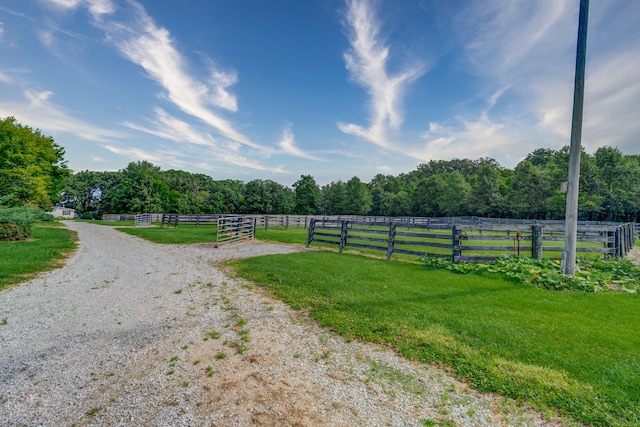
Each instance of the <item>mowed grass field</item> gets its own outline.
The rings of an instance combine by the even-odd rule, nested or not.
[[[541,410],[567,416],[580,423],[597,426],[621,426],[640,425],[640,333],[640,298],[636,295],[613,293],[590,294],[571,292],[553,292],[517,284],[491,276],[459,275],[438,269],[429,269],[421,265],[325,251],[315,251],[279,256],[268,256],[237,261],[231,264],[239,276],[272,289],[275,295],[296,309],[305,309],[323,325],[350,339],[389,344],[408,359],[438,364],[481,391],[494,392],[527,402]]]
[[[59,265],[59,261],[76,248],[76,234],[59,223],[51,223],[43,222],[35,224],[33,231],[32,238],[26,241],[10,242],[0,242],[0,289],[4,287],[30,279],[38,272],[48,270]]]

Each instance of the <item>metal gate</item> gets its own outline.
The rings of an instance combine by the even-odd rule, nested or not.
[[[135,226],[138,227],[147,227],[152,225],[152,220],[150,212],[145,214],[139,214],[135,215]]]
[[[254,217],[246,217],[222,217],[218,219],[217,226],[216,247],[223,244],[253,239],[255,235],[255,225],[256,221]]]

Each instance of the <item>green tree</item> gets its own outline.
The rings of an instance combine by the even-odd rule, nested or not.
[[[168,170],[160,173],[162,180],[168,185],[170,193],[168,211],[189,214],[194,214],[207,213],[209,206],[210,193],[209,189],[213,181],[212,177],[202,174],[196,174],[179,170]]]
[[[26,203],[32,206],[48,209],[58,200],[58,195],[62,188],[64,179],[69,173],[64,157],[64,149],[55,143],[53,138],[42,135],[39,130],[34,130],[17,122],[12,116],[0,121],[0,196],[7,195],[13,195],[12,199],[16,204]]]
[[[343,204],[344,194],[344,182],[339,180],[336,182],[332,182],[322,187],[321,194],[320,212],[324,215],[337,215],[341,213]]]
[[[519,218],[525,218],[546,219],[547,207],[547,200],[553,192],[547,182],[546,177],[541,167],[533,165],[531,161],[525,159],[516,166],[511,185],[511,190],[509,194],[508,204],[512,216]]]
[[[611,147],[601,147],[595,153],[595,159],[600,187],[600,192],[603,197],[603,209],[606,221],[622,220],[625,216],[626,201],[632,198],[633,189],[637,191],[637,182],[638,176],[634,172],[630,162],[626,161],[619,149]]]
[[[245,185],[244,190],[244,200],[242,208],[242,213],[273,214],[288,214],[292,213],[295,195],[292,190],[278,183],[271,180],[252,180]]]
[[[170,193],[169,186],[161,179],[160,168],[146,161],[140,161],[138,162],[131,162],[122,172],[121,180],[116,189],[111,200],[111,213],[120,213],[166,212],[170,206]]]
[[[409,195],[405,188],[404,182],[400,179],[391,175],[377,174],[368,185],[372,198],[372,207],[369,214],[376,216],[397,216],[410,215],[411,211],[411,203],[407,203],[406,199]]]
[[[428,177],[420,179],[416,184],[413,197],[414,203],[413,213],[418,216],[434,217],[442,215],[439,203],[440,198],[439,197],[440,190],[444,185],[444,181],[441,175],[432,175]]]
[[[241,212],[241,207],[244,201],[243,197],[244,185],[241,181],[235,180],[223,180],[219,181],[216,181],[212,184],[208,203],[210,211],[207,213],[235,214]]]
[[[441,213],[446,216],[458,216],[467,214],[467,206],[469,194],[471,193],[471,186],[459,171],[455,171],[448,173],[442,175],[443,180],[441,189],[437,197],[437,200]]]
[[[370,211],[373,204],[372,200],[372,196],[370,191],[366,184],[362,183],[360,179],[355,176],[345,183],[343,193],[343,202],[341,212],[342,214],[353,215],[367,215]]]
[[[480,216],[498,216],[500,212],[500,207],[502,203],[502,194],[500,190],[502,178],[499,165],[487,163],[479,167],[475,174],[471,176],[471,190],[468,197],[468,203],[469,213]]]
[[[301,175],[300,179],[293,184],[295,191],[295,213],[303,215],[312,215],[317,213],[320,199],[320,190],[314,179],[311,175]]]
[[[63,189],[60,194],[66,206],[73,208],[80,214],[86,217],[93,217],[97,218],[101,217],[103,213],[108,213],[111,206],[110,199],[116,189],[121,177],[121,172],[106,172],[90,171],[86,170],[70,175],[65,179]]]

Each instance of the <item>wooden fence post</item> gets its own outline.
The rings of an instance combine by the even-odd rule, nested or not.
[[[342,253],[346,244],[347,244],[347,236],[348,220],[343,220],[341,226],[341,230],[340,245],[339,252]]]
[[[452,225],[452,262],[459,262],[459,258],[461,254],[459,234],[456,225]]]
[[[270,216],[266,215],[264,217],[264,229],[267,230],[268,230],[269,222],[269,217]]]
[[[607,242],[606,244],[608,249],[615,248],[615,232],[611,231],[606,231],[607,238]],[[606,254],[607,257],[615,256],[615,251]]]
[[[629,239],[628,228],[628,224],[624,224],[622,227],[623,241],[623,252],[622,257],[626,256],[630,248],[629,247]]]
[[[289,216],[287,215],[285,219],[286,221],[286,230],[288,230],[289,226]]]
[[[396,230],[396,225],[395,221],[392,220],[390,224],[389,231],[389,237],[387,253],[387,259],[391,259],[394,251],[395,240]]]
[[[315,228],[315,219],[311,219],[311,222],[309,226],[307,242],[306,247],[308,248],[312,242]]]
[[[532,225],[532,258],[542,260],[543,256],[543,234],[542,225]]]

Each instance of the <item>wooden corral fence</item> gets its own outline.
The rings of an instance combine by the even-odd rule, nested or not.
[[[455,262],[492,260],[507,254],[525,255],[540,259],[548,251],[551,258],[560,258],[564,245],[564,224],[442,224],[406,221],[402,222],[389,221],[379,222],[344,220],[312,219],[309,228],[307,246],[315,242],[339,246],[340,253],[346,248],[355,248],[384,251],[390,260],[394,254],[404,254],[420,256],[449,257]],[[624,257],[633,246],[635,237],[633,223],[613,225],[579,225],[578,230],[578,252]]]
[[[100,218],[104,221],[131,221],[131,220],[135,221],[137,215],[149,215],[151,219],[151,222],[160,222],[163,214],[150,213],[146,213],[142,214],[105,214]]]
[[[290,227],[299,227],[308,228],[308,227],[313,216],[305,215],[261,215],[259,216],[255,216],[256,220],[256,225],[267,230],[270,226],[275,227],[284,227],[287,229]]]
[[[179,214],[172,213],[168,214],[162,214],[161,227],[167,226],[168,227],[172,226],[176,227],[180,225],[192,225],[197,228],[200,226],[217,226],[218,219],[224,216],[223,215],[213,214]]]
[[[248,216],[232,217],[220,217],[217,222],[216,248],[223,244],[253,239],[255,235],[255,231],[256,219]]]
[[[113,221],[118,221],[135,220],[135,215],[131,214],[104,214],[101,219],[104,221],[112,222]]]

